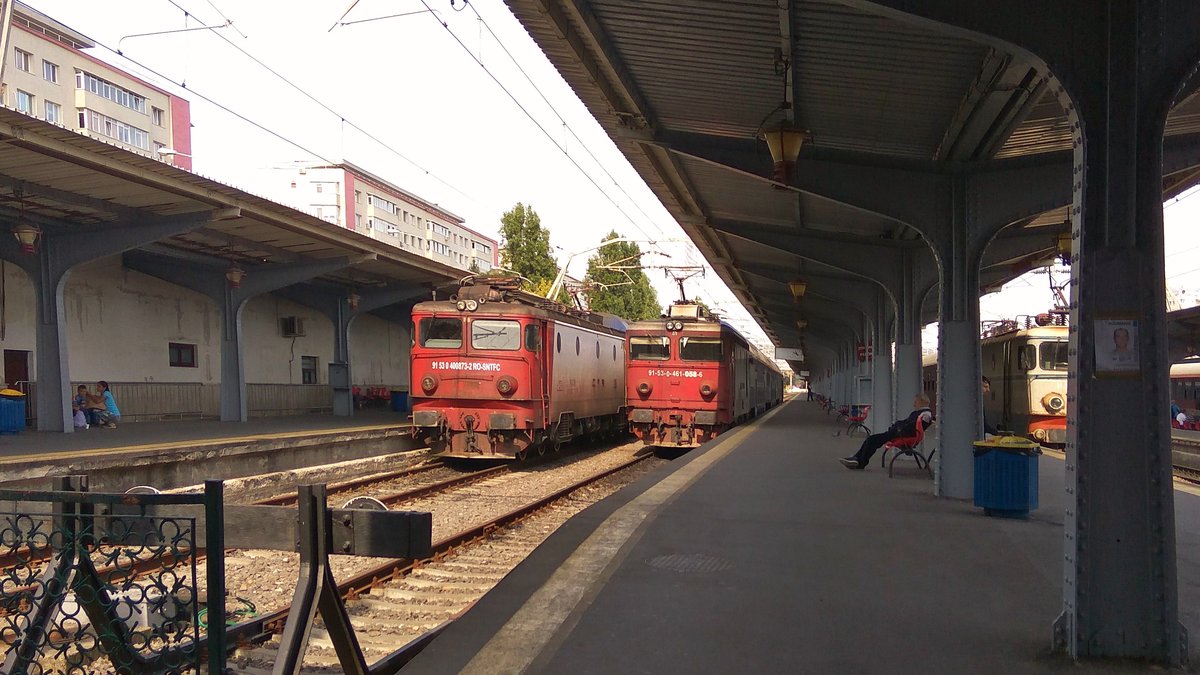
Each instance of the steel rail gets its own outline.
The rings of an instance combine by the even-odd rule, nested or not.
[[[329,494],[350,490],[375,483],[422,474],[446,466],[444,462],[436,461],[385,473],[360,477],[326,485]],[[254,505],[277,505],[288,506],[296,504],[296,495],[294,491],[290,493],[255,501]]]

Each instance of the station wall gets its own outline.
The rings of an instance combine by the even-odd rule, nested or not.
[[[80,266],[68,277],[63,291],[70,379],[74,385],[109,380],[128,420],[219,416],[222,328],[219,308],[206,296],[123,267],[119,255]],[[330,411],[332,405],[327,369],[333,356],[333,325],[322,313],[274,295],[261,295],[247,302],[242,315],[245,369],[250,414],[256,416]],[[36,386],[36,348],[35,329],[37,317],[33,285],[20,267],[0,261],[0,347],[3,351],[4,382],[31,393]],[[366,314],[357,317],[350,326],[352,381],[359,387],[408,387],[410,327]],[[294,316],[304,321],[304,336],[283,336],[280,319]]]

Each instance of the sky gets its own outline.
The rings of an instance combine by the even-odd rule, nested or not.
[[[82,3],[77,0],[25,0],[33,6],[125,56],[98,47],[93,54],[192,101],[193,164],[195,172],[284,203],[289,192],[281,168],[295,162],[348,160],[462,217],[470,228],[496,238],[501,214],[519,201],[536,208],[561,261],[596,245],[610,229],[643,243],[641,247],[664,254],[645,258],[652,265],[703,265],[701,255],[500,0],[357,0],[263,0],[235,3],[225,0],[123,0],[119,3]],[[1200,301],[1200,240],[1192,226],[1200,215],[1200,199],[1193,190],[1165,206],[1168,287],[1184,291],[1185,307]],[[980,301],[984,320],[1044,311],[1052,301],[1045,275],[1028,274]],[[713,271],[688,281],[688,293],[700,296],[761,347],[770,343],[734,296]],[[678,297],[673,282],[658,268],[647,270],[664,304]],[[228,22],[233,26],[152,36],[138,35]],[[587,254],[573,258],[568,272],[583,277]],[[254,61],[254,57],[296,86],[292,87]],[[202,99],[210,98],[236,115]]]

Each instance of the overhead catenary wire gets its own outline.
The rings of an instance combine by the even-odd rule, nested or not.
[[[340,120],[342,124],[351,127],[381,147],[414,167],[426,175],[471,201],[476,201],[471,195],[441,177],[342,114],[294,82],[290,79],[219,32],[213,31],[214,34],[231,47],[278,79],[292,89]],[[176,0],[167,0],[167,2],[186,14],[193,15]]]

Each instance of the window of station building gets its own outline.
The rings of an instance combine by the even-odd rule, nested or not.
[[[720,361],[722,354],[722,346],[720,338],[696,337],[683,336],[679,338],[680,355],[681,359],[693,361]]]
[[[152,121],[157,126],[163,127],[165,124],[165,111],[157,107],[152,107]]]
[[[31,71],[32,54],[18,48],[14,48],[14,59],[13,63],[15,68],[27,72]]]
[[[463,343],[462,334],[462,320],[455,318],[438,318],[428,317],[421,319],[418,326],[419,340],[422,347],[431,348],[461,348]]]
[[[1042,342],[1039,349],[1040,355],[1040,367],[1044,370],[1048,370],[1067,371],[1069,360],[1068,351],[1068,342],[1064,341],[1050,341],[1048,342]]]
[[[670,358],[670,338],[666,336],[631,336],[629,340],[630,358],[634,360],[666,360]]]
[[[45,117],[45,121],[57,124],[62,124],[62,109],[59,104],[49,101],[44,101]]]
[[[35,97],[29,93],[18,89],[16,92],[16,110],[26,114],[33,114]]]
[[[43,67],[43,76],[45,80],[54,83],[59,83],[59,66],[49,61],[44,60],[42,61]]]
[[[301,356],[301,372],[303,384],[319,384],[318,376],[319,360],[317,356]]]
[[[171,342],[169,345],[169,363],[170,367],[180,367],[193,368],[197,367],[196,350],[196,345],[192,344]]]
[[[539,324],[529,324],[525,326],[524,336],[525,334],[525,347],[527,351],[536,352],[540,351],[540,343],[541,339],[540,328]]]
[[[488,350],[503,350],[512,351],[519,350],[521,346],[521,330],[520,325],[517,321],[509,320],[474,319],[471,323],[471,345],[473,349]]]

